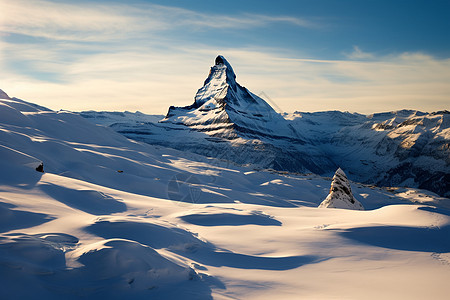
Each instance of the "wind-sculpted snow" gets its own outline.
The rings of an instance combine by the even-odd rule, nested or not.
[[[49,221],[53,219],[49,216],[41,213],[36,213],[14,209],[15,205],[7,203],[0,202],[0,232],[7,232],[14,229],[26,228],[36,226]]]
[[[93,190],[80,190],[71,189],[51,184],[40,185],[40,189],[48,195],[58,201],[72,208],[80,210],[95,215],[106,215],[108,214],[126,211],[126,205],[122,202],[111,197],[103,193]]]
[[[253,214],[242,214],[222,213],[220,214],[195,214],[187,215],[180,217],[183,221],[193,224],[204,226],[230,226],[251,225],[249,224],[264,226],[281,226],[281,222],[278,221],[270,217],[259,214],[251,213]]]
[[[156,249],[166,248],[174,250],[191,251],[204,247],[211,247],[207,243],[201,240],[188,231],[179,228],[173,227],[169,224],[145,223],[138,219],[133,221],[129,220],[124,220],[116,219],[113,221],[99,221],[91,225],[86,230],[108,239],[113,238],[122,238],[130,240],[133,240]]]
[[[418,251],[436,253],[445,253],[450,252],[450,239],[442,239],[443,236],[450,236],[450,225],[439,227],[426,227],[422,228],[418,227],[394,226],[384,226],[360,227],[349,229],[341,233],[344,237],[360,242],[380,247],[408,251]]]
[[[176,299],[315,299],[320,298],[373,299],[401,298],[416,299],[446,299],[450,291],[447,282],[450,275],[450,256],[448,252],[449,200],[424,190],[404,188],[385,189],[347,181],[355,198],[365,207],[365,211],[316,208],[329,192],[331,179],[312,174],[305,175],[259,170],[231,163],[225,155],[218,159],[130,140],[108,128],[95,125],[74,113],[53,111],[13,98],[0,101],[0,294],[2,299]],[[165,133],[183,132],[172,138],[189,142],[183,131],[172,128]],[[205,136],[203,132],[193,131],[193,136]],[[42,162],[44,173],[35,170]],[[153,127],[167,130],[159,123]]]

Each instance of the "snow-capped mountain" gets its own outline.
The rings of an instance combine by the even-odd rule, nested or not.
[[[235,74],[231,66],[223,56],[218,56],[202,88],[198,90],[193,104],[185,107],[170,107],[167,116],[158,123],[144,122],[117,122],[109,126],[128,137],[152,144],[162,145],[211,157],[218,157],[242,165],[248,165],[261,168],[295,172],[325,174],[332,172],[336,167],[332,160],[320,149],[303,136],[265,101],[237,83]],[[106,116],[95,115],[84,111],[82,115],[93,119]]]
[[[297,113],[284,115],[297,130],[302,130],[315,144],[320,146],[338,165],[344,166],[352,180],[384,186],[400,186],[417,187],[430,190],[445,196],[450,196],[450,111],[442,111],[430,113],[408,110],[366,115],[339,112]]]
[[[305,142],[295,130],[265,101],[237,83],[235,74],[231,66],[223,56],[218,56],[215,61],[215,65],[211,67],[210,74],[196,94],[192,105],[184,107],[170,107],[167,116],[160,122],[185,125],[196,131],[205,132],[210,136],[223,138],[231,140],[238,138],[260,139],[263,137],[277,139],[287,139],[294,143],[304,144]]]
[[[133,139],[226,160],[241,165],[251,166],[255,168],[304,173],[310,172],[330,177],[338,166],[344,166],[352,180],[383,186],[401,186],[422,188],[450,197],[450,115],[448,111],[429,113],[407,110],[367,115],[345,112],[331,111],[312,113],[299,112],[280,115],[265,101],[237,83],[233,68],[223,56],[218,56],[202,88],[198,90],[193,104],[185,107],[170,107],[166,117],[145,115],[141,113],[84,112],[80,114],[99,124],[107,125],[122,134]]]
[[[319,205],[319,208],[336,208],[358,210],[364,210],[364,208],[360,202],[354,197],[347,177],[342,169],[338,167],[338,169],[333,177],[329,193],[325,200]]]

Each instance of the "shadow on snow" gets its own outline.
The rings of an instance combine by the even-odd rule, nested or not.
[[[227,213],[222,213],[218,214],[192,214],[179,217],[184,221],[195,225],[206,226],[232,226],[249,225],[272,226],[280,226],[283,224],[281,222],[268,216],[259,214],[243,215]]]
[[[222,266],[235,268],[248,269],[275,270],[287,270],[296,268],[306,264],[315,263],[319,261],[319,257],[309,256],[264,257],[243,254],[231,252],[227,250],[217,248],[210,243],[202,241],[190,232],[179,228],[171,228],[165,227],[155,224],[125,221],[117,222],[101,221],[86,227],[87,231],[107,239],[118,238],[133,240],[156,249],[161,248],[166,248],[185,257],[189,258],[201,264],[218,267]]]
[[[344,237],[363,243],[374,246],[398,250],[411,251],[434,252],[442,253],[446,252],[450,252],[450,226],[445,226],[440,228],[436,227],[416,227],[394,226],[376,226],[374,227],[365,227],[349,229],[340,233]]]

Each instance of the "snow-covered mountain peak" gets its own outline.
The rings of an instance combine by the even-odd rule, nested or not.
[[[195,101],[193,105],[196,108],[200,108],[203,110],[208,110],[212,107],[216,108],[219,105],[224,105],[224,99],[227,93],[229,87],[234,88],[236,84],[236,76],[231,66],[228,62],[224,57],[219,55],[215,60],[215,65],[211,66],[210,72],[207,78],[204,83],[204,86],[198,90],[195,96]]]
[[[230,138],[246,137],[261,134],[281,136],[297,137],[299,135],[288,126],[286,120],[279,114],[264,100],[236,82],[236,76],[231,65],[223,56],[220,55],[215,58],[215,63],[211,68],[210,72],[202,87],[197,91],[193,105],[182,107],[175,107],[171,106],[166,117],[162,122],[189,126],[195,130],[200,130],[204,131],[204,127],[208,127],[208,135]]]
[[[334,176],[337,177],[341,177],[342,179],[342,177],[346,178],[346,176],[343,170],[339,167],[336,171]]]
[[[330,190],[330,193],[337,192],[342,192],[347,195],[352,195],[351,190],[350,184],[346,175],[344,171],[339,167],[334,174]]]
[[[355,199],[352,193],[350,185],[346,175],[342,169],[338,168],[332,180],[331,186],[329,194],[323,202],[318,207],[325,208],[338,208],[358,210],[364,210],[364,208],[360,202]]]
[[[282,116],[278,113],[264,100],[236,82],[236,76],[230,64],[224,57],[219,55],[216,58],[208,76],[203,85],[196,93],[193,104],[183,107],[177,107],[171,106],[165,118],[156,124],[131,122],[123,123],[115,123],[110,126],[128,137],[152,144],[157,144],[171,147],[184,151],[188,151],[211,157],[218,157],[239,164],[259,168],[308,173],[329,174],[330,170],[335,170],[336,166],[323,151],[311,143]],[[168,131],[173,137],[168,139]]]
[[[233,80],[237,77],[236,76],[233,69],[231,65],[222,55],[218,55],[215,60],[215,67],[214,65],[211,69],[215,68],[219,69],[220,68],[226,68],[226,74],[229,79]]]

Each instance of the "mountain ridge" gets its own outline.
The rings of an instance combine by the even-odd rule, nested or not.
[[[338,165],[342,166],[353,180],[365,183],[383,186],[401,186],[425,188],[450,198],[450,145],[449,112],[445,110],[429,113],[407,109],[396,111],[375,113],[367,115],[356,113],[329,111],[309,113],[299,112],[279,114],[265,101],[237,83],[235,72],[225,57],[218,55],[203,85],[196,93],[193,104],[183,107],[170,107],[166,116],[158,122],[150,121],[146,122],[122,121],[109,124],[111,128],[130,138],[153,144],[171,147],[183,151],[189,151],[206,156],[219,158],[260,169],[305,173],[310,172],[325,176],[332,176]],[[83,116],[94,119],[96,114],[81,112]]]

